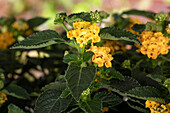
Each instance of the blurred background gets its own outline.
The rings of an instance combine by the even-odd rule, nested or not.
[[[56,13],[61,12],[67,12],[67,14],[72,13],[86,11],[84,12],[99,10],[103,10],[109,13],[117,12],[121,12],[133,8],[143,10],[147,10],[155,12],[164,12],[166,13],[170,11],[170,0],[0,0],[0,17],[4,16],[7,17],[15,16],[17,18],[23,18],[28,19],[37,16],[45,17],[49,18],[48,22],[44,25],[41,26],[40,29],[47,29],[45,28],[55,29],[56,25],[53,24],[53,23]]]

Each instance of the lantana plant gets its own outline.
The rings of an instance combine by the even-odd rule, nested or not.
[[[128,111],[141,112],[162,113],[166,113],[170,112],[170,108],[169,104],[170,100],[169,92],[170,88],[169,84],[169,67],[170,63],[169,56],[169,48],[170,50],[169,42],[169,25],[170,23],[168,19],[169,14],[161,13],[157,14],[153,12],[134,10],[130,10],[119,14],[115,14],[110,16],[115,20],[114,24],[111,24],[105,27],[100,26],[105,23],[105,19],[109,17],[109,14],[103,11],[75,13],[68,15],[65,13],[57,13],[54,23],[59,24],[65,29],[66,35],[60,36],[55,30],[46,30],[32,34],[28,37],[12,46],[11,49],[35,49],[57,44],[64,44],[68,46],[68,49],[64,52],[63,62],[69,65],[68,66],[64,75],[58,75],[56,81],[47,85],[42,88],[42,93],[37,99],[35,107],[35,113],[79,113],[83,112],[88,113],[98,113],[107,112],[114,113],[112,112],[124,113]],[[126,18],[123,15],[140,15],[151,19],[154,21],[145,23],[140,22],[136,23],[131,22],[134,19]]]

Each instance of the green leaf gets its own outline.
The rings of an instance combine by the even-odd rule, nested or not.
[[[119,72],[115,70],[116,69],[112,67],[111,69],[110,67],[110,73],[109,74],[111,77],[112,78],[118,79],[124,81],[125,81],[125,77]]]
[[[38,32],[31,35],[24,40],[15,44],[13,44],[15,45],[10,48],[13,49],[32,49],[45,47],[53,44],[61,43],[65,43],[66,41],[60,37],[58,33],[56,31],[50,30],[43,30],[45,31]]]
[[[49,90],[47,90],[40,95],[40,97],[38,97],[35,107],[35,113],[59,113],[63,111],[67,108],[70,103],[72,99],[71,95],[67,96],[67,98],[61,98],[61,96],[62,92],[57,90],[51,89]]]
[[[82,113],[77,110],[81,109],[78,107],[74,107],[76,108],[72,108],[69,112],[68,110],[67,113]]]
[[[68,63],[73,62],[78,60],[78,58],[76,54],[67,54],[69,55],[65,55],[63,59],[63,61],[64,63]]]
[[[71,91],[72,94],[74,98],[78,101],[82,92],[88,88],[93,80],[96,73],[96,68],[94,66],[82,67],[81,67],[71,64],[68,68],[66,74],[65,79],[66,77],[67,85]]]
[[[67,88],[64,90],[63,91],[61,95],[62,98],[66,98],[70,93],[70,92],[69,88]]]
[[[102,105],[102,104],[101,100],[97,99],[94,99],[86,102],[82,102],[80,105],[81,109],[86,113],[102,113],[101,109]]]
[[[103,104],[104,107],[108,107],[109,106],[104,106],[105,104],[111,106],[111,107],[116,106],[122,103],[123,101],[123,99],[122,99],[118,96],[112,93],[104,91],[105,92],[99,92],[94,95],[94,100],[96,98],[97,100],[97,98],[101,100]]]
[[[147,109],[134,105],[133,105],[128,102],[126,103],[132,108],[144,113],[150,113]]]
[[[90,22],[91,21],[90,17],[90,13],[80,12],[82,13],[74,13],[69,15],[66,19],[67,23],[71,25],[72,27],[72,23],[76,21],[89,21]]]
[[[135,32],[139,32],[140,35],[145,29],[145,24],[134,24],[132,28],[132,30],[137,31]]]
[[[11,105],[8,105],[8,113],[26,113],[24,111],[17,106],[13,104],[9,104]]]
[[[147,100],[153,100],[161,103],[165,103],[165,101],[162,97],[162,96],[161,92],[157,89],[153,87],[149,86],[143,86],[141,87],[137,87],[130,90],[126,93],[126,95],[137,98]]]
[[[155,74],[149,74],[145,76],[150,78],[151,78],[151,79],[156,81],[160,83],[163,83],[166,79],[167,78],[161,75]]]
[[[156,14],[156,13],[149,11],[140,10],[132,9],[133,10],[129,10],[122,13],[123,16],[123,14],[132,15],[137,15],[146,17],[152,19],[154,19],[154,17]]]
[[[30,98],[29,95],[25,89],[19,86],[12,84],[8,86],[4,89],[0,91],[0,93],[4,93],[11,96],[21,99],[29,99]]]
[[[62,82],[57,81],[55,82],[51,82],[50,84],[46,85],[43,87],[42,87],[41,91],[49,90],[50,89],[54,89],[62,91],[63,90],[66,88],[66,83],[62,83]]]
[[[91,59],[94,54],[93,52],[89,51],[88,51],[84,53],[83,56],[83,61],[86,62]]]
[[[111,78],[110,83],[106,84],[102,84],[102,88],[103,87],[107,89],[111,89],[110,90],[114,91],[114,90],[119,93],[120,92],[126,92],[131,89],[137,87],[141,85],[137,82],[139,81],[137,81],[131,77],[127,76],[123,76],[125,77],[125,81],[121,81],[116,79],[112,79]]]
[[[32,18],[27,21],[30,28],[33,28],[38,26],[42,24],[48,20],[48,18],[36,17],[34,18]]]
[[[162,25],[153,23],[151,22],[147,22],[145,26],[146,26],[145,30],[150,31],[158,32],[162,32],[163,30],[163,29]]]
[[[101,39],[116,40],[123,40],[133,42],[139,44],[140,44],[139,40],[137,39],[137,35],[132,34],[131,32],[126,30],[113,27],[106,27],[102,29],[101,28],[100,35]]]
[[[101,19],[105,19],[109,17],[109,14],[104,11],[99,11],[99,14]]]
[[[170,88],[170,78],[167,78],[164,82],[164,84],[163,84],[166,88]]]
[[[1,90],[4,86],[4,83],[1,79],[0,81],[0,88]]]

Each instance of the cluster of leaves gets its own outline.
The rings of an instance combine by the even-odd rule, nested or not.
[[[35,50],[34,48],[27,50],[19,50],[5,49],[7,50],[0,49],[0,56],[1,54],[0,61],[0,93],[3,93],[7,95],[7,99],[8,99],[0,108],[1,113],[7,112],[7,106],[11,103],[12,103],[24,109],[25,105],[31,108],[26,110],[29,111],[35,106],[35,102],[34,102],[36,98],[39,94],[40,92],[40,88],[46,84],[56,79],[56,75],[64,73],[64,71],[66,68],[66,64],[62,63],[63,52],[67,49],[67,46],[63,45],[54,45],[44,48]],[[9,18],[1,17],[0,20],[0,26],[1,28],[0,33],[6,32],[9,33],[13,34],[13,38],[17,41],[21,41],[25,39],[25,37],[32,35],[34,33],[39,32],[36,28],[48,20],[47,18],[36,17],[28,20],[22,19],[17,20],[14,18]],[[13,24],[18,21],[22,21],[24,23],[28,24],[28,28],[24,30],[19,30],[13,27]],[[14,108],[16,107],[9,107],[9,111],[11,108],[11,112],[13,112],[12,108],[16,109]],[[37,73],[39,73],[44,76],[38,77]],[[28,33],[27,32],[27,31],[32,31]],[[29,43],[33,43],[35,41],[31,42]],[[14,110],[14,111],[18,113],[19,111],[18,112]],[[32,105],[30,104],[33,103]]]
[[[46,30],[39,32],[33,34],[22,41],[15,44],[10,49],[36,49],[44,47],[51,46],[59,44],[66,44],[69,48],[69,52],[67,49],[63,58],[63,62],[68,64],[67,68],[64,75],[57,76],[56,81],[50,83],[41,88],[42,93],[37,99],[34,111],[36,113],[63,113],[61,112],[73,113],[77,112],[79,113],[83,112],[88,113],[100,113],[105,112],[102,108],[108,108],[107,112],[116,112],[121,113],[128,111],[132,111],[136,112],[138,111],[146,113],[150,111],[145,108],[145,100],[153,100],[162,103],[170,103],[169,91],[170,89],[169,84],[169,69],[170,61],[168,57],[160,56],[155,60],[149,59],[141,54],[137,54],[133,45],[135,43],[141,45],[136,35],[132,34],[131,32],[123,29],[130,24],[129,18],[124,18],[123,15],[137,15],[144,16],[151,19],[155,19],[157,14],[152,12],[135,10],[130,10],[128,11],[124,12],[120,15],[116,14],[112,16],[116,19],[114,26],[110,27],[106,27],[101,29],[99,34],[102,40],[102,41],[94,45],[101,45],[101,42],[107,40],[118,40],[133,47],[125,53],[113,53],[114,60],[112,62],[113,66],[109,68],[103,67],[97,67],[97,65],[92,63],[91,59],[94,53],[90,52],[85,52],[85,48],[80,48],[74,40],[68,40],[64,37],[60,36],[56,31],[50,30]],[[74,21],[88,21],[92,23],[98,23],[99,21],[100,26],[104,19],[108,17],[108,14],[102,11],[101,12],[95,11],[96,12],[84,13],[85,12],[73,14],[67,16],[66,13],[60,13],[56,15],[55,23],[61,25],[68,31],[64,23],[66,23],[72,27]],[[145,30],[158,31],[162,32],[166,34],[165,27],[170,21],[164,20],[160,22],[159,20],[160,24],[152,23],[148,22],[147,24],[143,25],[134,25],[132,29],[140,33]],[[11,110],[21,113],[25,112],[16,106],[11,104],[8,108],[10,113]],[[12,91],[10,87],[16,87],[11,85],[8,89],[1,90],[8,95],[8,91]],[[97,71],[100,71],[100,76],[97,75]],[[87,49],[90,45],[90,44],[86,46]],[[97,82],[93,81],[97,78]],[[161,31],[159,27],[162,27]]]

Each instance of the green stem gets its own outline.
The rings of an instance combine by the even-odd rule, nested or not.
[[[85,44],[83,44],[82,53],[83,56],[85,49]]]
[[[63,22],[61,25],[65,30],[67,33],[69,31]]]
[[[101,19],[99,24],[100,28],[103,21],[103,19]]]
[[[78,50],[79,55],[80,53],[80,48],[75,39],[73,37],[73,41],[77,50]]]

